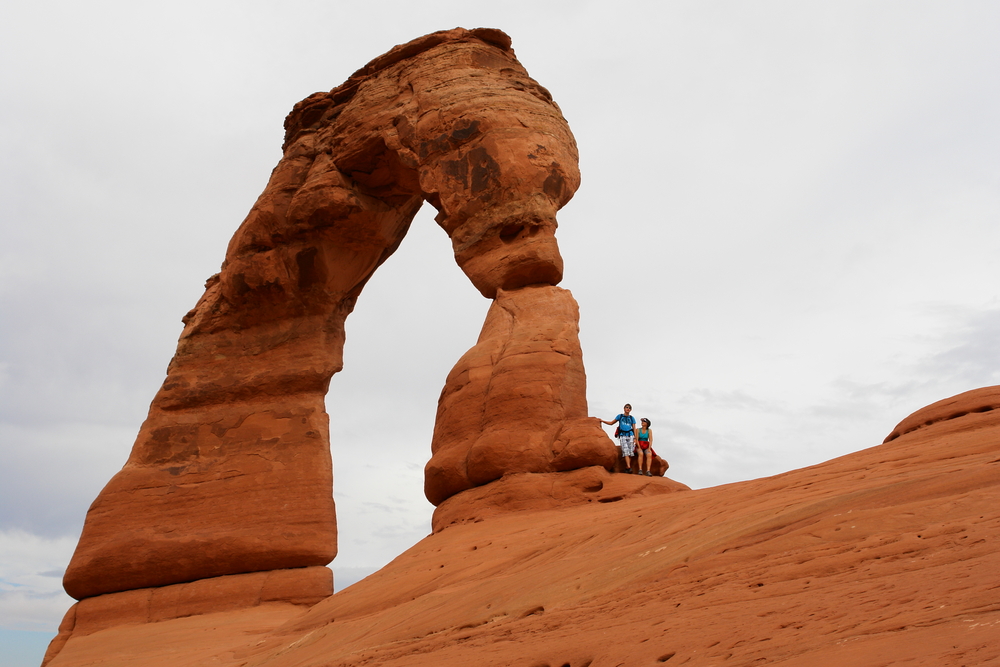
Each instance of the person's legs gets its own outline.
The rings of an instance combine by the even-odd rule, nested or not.
[[[627,472],[631,473],[631,459],[634,454],[635,444],[634,436],[627,436],[623,435],[621,439],[621,444],[622,454],[625,461],[626,471]]]

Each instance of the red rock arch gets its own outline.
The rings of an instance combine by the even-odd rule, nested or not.
[[[580,185],[575,141],[556,104],[515,59],[508,37],[497,30],[455,30],[425,36],[382,55],[329,93],[318,93],[297,104],[286,120],[284,152],[265,189],[231,241],[221,271],[207,282],[205,294],[187,315],[175,355],[126,464],[95,500],[63,584],[76,599],[227,575],[326,565],[336,556],[336,528],[325,396],[331,376],[342,368],[344,322],[369,277],[396,250],[423,201],[431,202],[451,239],[458,264],[483,295],[494,300],[478,343],[455,366],[442,393],[424,490],[433,504],[511,472],[547,472],[614,463],[614,448],[595,421],[586,419],[585,377],[577,334],[578,312],[570,293],[555,286],[563,274],[555,236],[556,214]]]

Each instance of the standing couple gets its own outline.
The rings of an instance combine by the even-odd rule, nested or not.
[[[641,428],[636,430],[636,419],[631,415],[632,405],[625,404],[623,413],[618,415],[612,420],[599,420],[603,423],[608,425],[619,424],[615,436],[619,438],[621,454],[625,461],[625,473],[632,473],[631,457],[635,454],[638,459],[639,469],[638,474],[652,476],[650,470],[654,453],[652,449],[653,440],[650,420],[646,418],[641,418]]]

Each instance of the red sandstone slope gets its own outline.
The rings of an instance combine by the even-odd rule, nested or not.
[[[994,546],[1000,534],[1000,410],[977,412],[997,390],[989,388],[955,396],[963,410],[949,409],[947,419],[916,414],[907,419],[924,425],[887,443],[813,467],[763,479],[702,490],[642,495],[627,476],[603,476],[601,489],[592,481],[579,487],[578,504],[563,508],[494,512],[477,522],[450,525],[420,542],[376,574],[304,611],[282,602],[145,624],[140,620],[87,634],[75,632],[50,664],[54,667],[77,665],[199,665],[283,667],[321,665],[642,665],[1000,665],[1000,558]]]

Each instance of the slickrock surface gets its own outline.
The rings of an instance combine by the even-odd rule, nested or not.
[[[605,667],[615,665],[788,665],[872,667],[891,664],[950,666],[1000,665],[1000,409],[936,421],[880,445],[815,466],[768,478],[694,491],[681,488],[657,496],[626,492],[637,480],[625,475],[595,475],[577,486],[580,495],[601,481],[591,501],[554,509],[548,501],[443,527],[372,576],[302,612],[268,606],[111,628],[68,640],[50,666],[211,664],[219,667],[373,665],[529,665]],[[537,487],[552,487],[552,475],[510,475],[498,485],[538,479]],[[591,473],[583,469],[567,476],[585,478]]]
[[[682,490],[691,490],[685,485],[667,478],[611,473],[601,467],[596,466],[562,473],[535,474],[531,473],[509,474],[490,484],[473,488],[449,498],[436,508],[432,521],[433,532],[437,533],[451,525],[480,521],[497,515],[520,511],[565,508],[588,503],[610,503],[637,496],[660,495]]]
[[[508,36],[498,30],[452,30],[424,36],[375,59],[338,88],[300,101],[287,118],[283,156],[265,189],[231,241],[220,273],[210,278],[196,307],[187,314],[177,350],[124,468],[111,480],[90,508],[80,542],[63,580],[66,591],[76,599],[235,574],[326,565],[336,556],[336,527],[325,396],[331,376],[342,368],[345,320],[369,277],[396,249],[425,199],[438,210],[437,221],[450,237],[458,264],[483,296],[498,299],[481,342],[493,351],[473,357],[475,374],[486,373],[494,385],[485,392],[474,377],[472,396],[441,413],[446,420],[470,405],[477,420],[460,438],[443,426],[450,463],[434,463],[442,480],[428,483],[434,502],[508,472],[559,470],[608,464],[609,442],[595,421],[586,419],[585,379],[577,334],[578,312],[570,294],[553,286],[562,278],[562,261],[555,238],[556,211],[571,198],[579,184],[576,143],[557,105],[515,59]],[[541,305],[557,305],[558,314],[544,314]],[[540,430],[539,419],[556,420]]]

